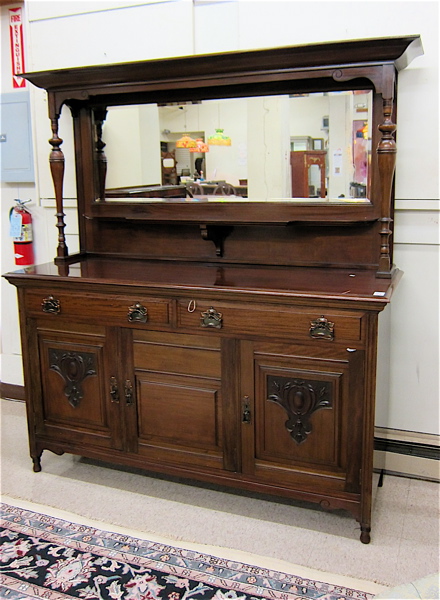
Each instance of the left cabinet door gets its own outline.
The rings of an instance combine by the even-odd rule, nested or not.
[[[76,323],[51,317],[33,321],[30,338],[31,350],[31,401],[33,412],[37,454],[46,448],[56,451],[64,451],[82,454],[84,450],[103,449],[122,449],[121,412],[118,385],[118,376],[116,372],[118,345],[118,329],[89,323]]]

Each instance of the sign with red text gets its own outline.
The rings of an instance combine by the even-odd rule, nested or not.
[[[26,87],[26,80],[19,76],[19,75],[25,71],[24,58],[24,44],[23,29],[22,8],[13,8],[9,10],[11,53],[11,57],[13,81],[13,88],[22,88]]]

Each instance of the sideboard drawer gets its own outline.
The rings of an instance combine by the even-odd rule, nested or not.
[[[120,325],[142,323],[157,325],[169,324],[171,311],[170,306],[170,301],[166,299],[146,298],[140,295],[131,297],[125,296],[99,294],[58,292],[49,290],[33,290],[26,293],[26,310],[31,316],[51,315],[55,316],[60,315],[69,318],[93,320],[97,322],[104,320]]]
[[[207,329],[217,330],[227,334],[241,335],[260,335],[302,340],[313,338],[331,340],[358,341],[362,340],[362,325],[363,313],[323,309],[305,310],[283,306],[251,305],[247,303],[219,303],[214,300],[188,300],[178,301],[178,326],[193,331]]]

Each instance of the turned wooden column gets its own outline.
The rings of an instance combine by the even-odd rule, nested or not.
[[[56,211],[58,234],[57,258],[66,258],[68,255],[68,249],[66,244],[64,231],[65,225],[63,207],[63,193],[64,163],[65,165],[64,155],[60,147],[63,141],[58,135],[58,130],[59,115],[51,119],[52,137],[49,141],[52,147],[49,159],[50,164],[50,168],[54,186],[56,202]]]
[[[107,114],[107,110],[103,108],[94,110],[96,134],[96,159],[98,179],[99,200],[105,200],[105,187],[107,168],[107,159],[104,150],[106,145],[102,139],[102,126]]]
[[[380,232],[381,240],[379,263],[377,277],[390,278],[392,270],[390,244],[390,237],[392,233],[391,203],[397,150],[394,134],[396,129],[396,125],[392,120],[394,100],[395,74],[393,65],[388,65],[384,67],[384,80],[385,82],[383,94],[383,121],[379,126],[381,137],[377,148],[381,198],[381,216],[380,220],[381,226]]]

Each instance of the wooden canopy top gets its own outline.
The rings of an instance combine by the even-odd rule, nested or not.
[[[218,54],[197,55],[174,58],[157,59],[134,62],[100,65],[25,73],[23,77],[38,87],[51,91],[77,90],[93,86],[94,89],[102,87],[101,92],[126,84],[143,83],[153,80],[157,82],[168,80],[173,77],[181,79],[197,73],[199,81],[202,77],[223,76],[256,72],[278,71],[280,76],[287,69],[307,69],[340,65],[353,66],[393,63],[398,71],[403,69],[415,58],[424,53],[419,35],[397,37],[364,39],[293,46],[259,50],[237,51]]]

